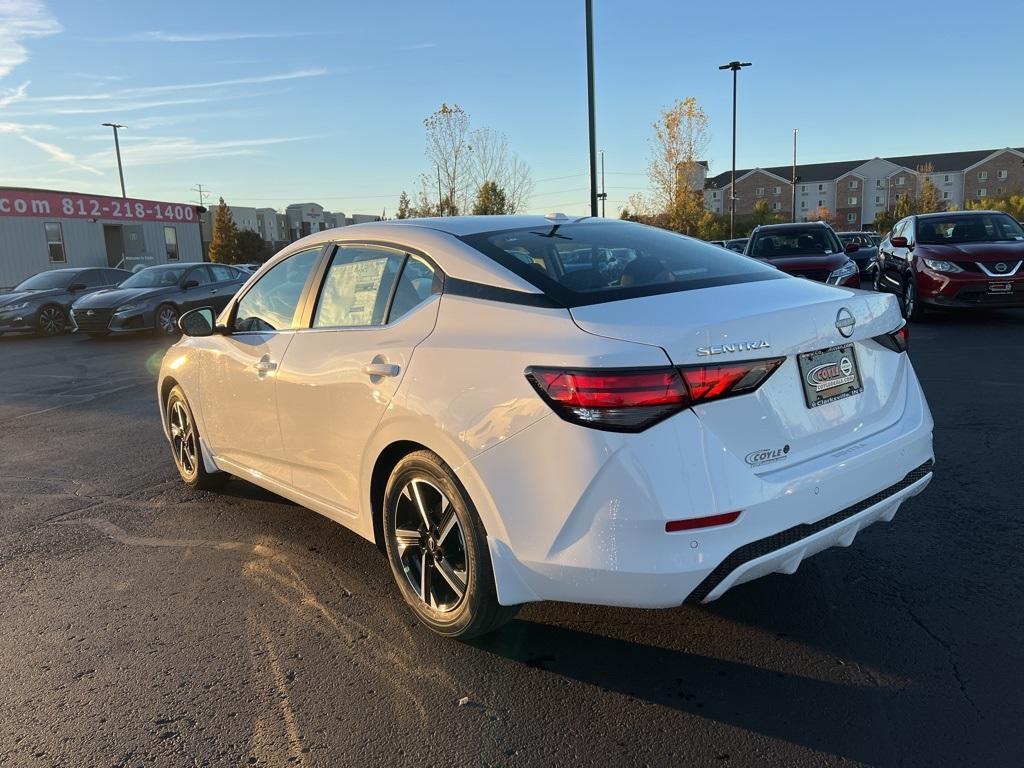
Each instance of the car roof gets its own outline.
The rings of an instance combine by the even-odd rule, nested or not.
[[[827,223],[819,221],[814,222],[796,222],[776,224],[761,225],[754,231],[759,232],[783,232],[791,230],[795,230],[806,229],[810,227],[820,227],[818,226],[829,227]]]
[[[916,217],[919,218],[955,217],[977,214],[994,214],[1005,213],[1001,211],[985,209],[986,210],[972,210],[948,211],[917,214]]]

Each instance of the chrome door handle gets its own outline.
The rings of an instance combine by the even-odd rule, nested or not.
[[[371,363],[362,368],[363,373],[372,377],[394,377],[399,375],[400,368],[397,364],[379,363]]]
[[[263,376],[277,369],[277,364],[265,358],[255,363],[253,367],[258,376]]]

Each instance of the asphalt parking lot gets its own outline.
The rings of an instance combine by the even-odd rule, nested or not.
[[[0,766],[224,765],[1021,765],[1024,761],[1024,569],[1024,494],[1020,469],[1024,440],[1024,311],[946,316],[912,328],[911,353],[936,418],[936,478],[926,493],[904,505],[892,524],[870,527],[847,549],[832,549],[804,563],[793,576],[774,575],[737,588],[713,605],[652,612],[554,604],[528,605],[503,632],[469,645],[437,639],[415,623],[393,586],[387,564],[371,544],[307,510],[235,479],[219,495],[190,492],[178,481],[159,427],[153,380],[165,343],[149,337],[107,339],[0,337]]]

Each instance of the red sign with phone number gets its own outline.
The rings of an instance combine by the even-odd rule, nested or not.
[[[189,204],[179,204],[137,199],[67,193],[0,189],[0,217],[20,217],[65,218],[130,221],[177,222],[192,223],[199,221],[196,206]]]

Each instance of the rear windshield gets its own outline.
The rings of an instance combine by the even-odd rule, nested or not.
[[[543,290],[552,299],[568,307],[647,295],[782,277],[776,270],[714,245],[661,229],[623,222],[589,222],[550,225],[482,233],[461,237],[463,241]]]
[[[1024,230],[1018,222],[1008,215],[1001,213],[977,214],[921,218],[917,222],[917,242],[925,244],[942,244],[972,242],[1016,241],[1024,240]]]
[[[790,229],[773,232],[754,233],[748,253],[756,258],[768,260],[793,256],[816,255],[841,252],[843,248],[832,231],[824,227],[818,226],[804,229]]]
[[[840,233],[838,236],[844,245],[854,243],[862,247],[873,247],[875,244],[873,239],[868,233]]]

